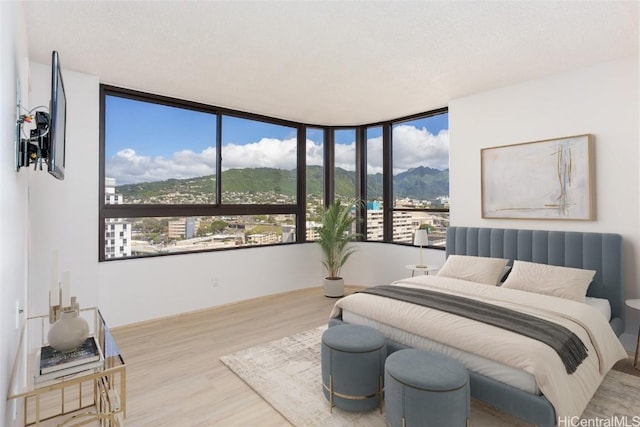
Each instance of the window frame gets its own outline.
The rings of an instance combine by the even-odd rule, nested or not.
[[[246,215],[275,215],[280,214],[295,215],[296,241],[292,242],[259,245],[265,247],[306,243],[306,141],[307,129],[319,129],[324,131],[323,151],[324,159],[324,172],[323,198],[325,207],[335,199],[335,131],[343,129],[355,129],[355,194],[361,200],[367,200],[367,165],[366,133],[368,128],[381,127],[382,137],[383,191],[383,239],[370,242],[410,245],[404,242],[393,242],[393,215],[395,211],[430,212],[449,212],[449,208],[394,208],[393,197],[393,156],[391,132],[395,124],[422,118],[448,113],[448,106],[421,113],[385,121],[359,125],[331,126],[296,122],[189,101],[105,84],[101,84],[99,91],[99,233],[98,246],[99,262],[104,262],[226,250],[237,250],[257,247],[253,245],[113,258],[106,251],[107,220],[112,218],[187,217]],[[105,198],[105,132],[106,96],[114,96],[213,114],[217,120],[215,140],[216,144],[216,204],[107,204]],[[224,115],[294,128],[297,134],[297,199],[296,204],[226,204],[222,198],[222,119]],[[366,203],[358,211],[359,220],[357,230],[367,242],[367,216]],[[428,246],[437,249],[445,249],[441,246]]]
[[[383,187],[384,199],[383,207],[384,215],[384,240],[385,242],[408,246],[412,246],[412,243],[393,241],[393,216],[395,212],[417,212],[440,213],[450,213],[450,208],[394,208],[393,180],[393,150],[392,131],[394,125],[435,116],[446,113],[448,114],[448,106],[437,109],[396,119],[389,122],[386,132],[383,129],[383,147],[386,143],[386,148],[383,148],[384,152],[383,157],[383,167],[384,183]],[[446,250],[445,246],[435,246],[430,244],[423,247]]]
[[[305,165],[306,161],[304,148],[297,144],[296,166],[298,171],[296,178],[297,184],[297,204],[225,204],[222,198],[221,165],[221,155],[222,135],[221,122],[224,115],[290,127],[296,129],[298,141],[304,129],[303,124],[199,103],[101,84],[100,88],[99,183],[99,234],[98,245],[100,262],[126,259],[149,258],[158,256],[177,255],[191,253],[208,252],[215,250],[243,249],[245,246],[221,249],[206,249],[194,251],[113,258],[105,258],[105,228],[106,220],[112,218],[179,217],[203,216],[256,215],[268,215],[287,214],[296,216],[296,242],[260,245],[268,246],[294,244],[304,240],[304,205],[305,196],[304,189]],[[208,204],[176,204],[172,205],[154,204],[107,204],[105,200],[105,136],[106,100],[107,96],[115,96],[140,101],[203,112],[215,115],[217,122],[215,139],[216,143],[216,203]]]

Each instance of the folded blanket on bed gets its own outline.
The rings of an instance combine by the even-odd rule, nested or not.
[[[560,357],[566,369],[567,373],[572,374],[587,356],[587,349],[583,342],[571,331],[562,326],[544,319],[521,312],[496,305],[455,295],[430,291],[426,289],[406,288],[396,286],[383,285],[365,289],[358,292],[377,295],[440,310],[470,319],[479,321],[533,338],[546,344],[553,348]]]

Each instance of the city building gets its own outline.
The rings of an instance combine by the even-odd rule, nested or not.
[[[266,232],[264,233],[249,234],[247,237],[247,243],[254,245],[264,245],[268,244],[277,243],[282,240],[282,236],[278,236],[278,234],[274,232]]]
[[[121,218],[110,218],[105,220],[105,254],[106,258],[117,258],[132,256],[132,239],[131,241],[132,233],[131,223]],[[122,195],[116,192],[116,180],[112,178],[105,178],[105,204],[120,204],[124,203],[124,199]]]
[[[187,217],[174,220],[168,221],[168,228],[167,235],[169,239],[189,239],[193,238],[196,234],[198,230],[200,224],[201,218]]]

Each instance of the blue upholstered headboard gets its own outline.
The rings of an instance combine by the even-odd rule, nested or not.
[[[597,272],[587,291],[588,296],[608,299],[611,306],[612,317],[610,323],[613,330],[619,337],[624,331],[624,265],[622,237],[618,234],[510,229],[457,227],[448,227],[447,232],[446,254],[469,255],[510,259],[510,264],[517,260],[593,270]]]

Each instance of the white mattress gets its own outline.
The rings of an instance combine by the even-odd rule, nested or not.
[[[467,352],[451,347],[379,322],[348,311],[343,309],[342,317],[345,322],[355,324],[366,325],[381,331],[387,338],[411,347],[435,351],[449,355],[464,364],[469,370],[486,376],[533,394],[541,394],[533,375],[522,370]],[[611,308],[608,299],[587,297],[585,302],[599,311],[609,321],[611,317]]]

